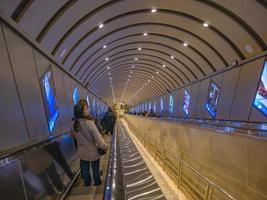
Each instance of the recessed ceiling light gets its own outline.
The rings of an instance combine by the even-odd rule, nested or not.
[[[105,57],[105,61],[108,61],[109,60],[108,56],[106,59]]]
[[[101,29],[104,25],[105,24],[100,24],[98,27]]]
[[[109,70],[110,68],[108,65],[107,69]]]
[[[139,59],[137,58],[133,59],[136,61]]]
[[[171,56],[171,59],[174,59],[174,56]]]
[[[111,75],[111,73],[108,73],[108,75]]]
[[[153,79],[154,79],[154,76],[150,77]]]
[[[152,82],[150,81],[152,80],[148,79],[148,83]]]
[[[143,36],[147,36],[149,34],[147,33],[143,33]]]
[[[104,45],[103,47],[104,49],[107,48],[107,45]]]
[[[112,80],[111,76],[110,79],[111,80]]]
[[[231,63],[232,66],[236,66],[238,63],[238,61],[237,60],[233,60]]]
[[[133,71],[129,72],[132,73],[133,73]]]
[[[204,28],[205,27],[208,27],[209,25],[209,24],[205,22],[206,23],[203,23]]]
[[[245,50],[250,53],[252,53],[254,50],[252,46],[248,44],[245,45]]]
[[[144,84],[147,85],[147,83]]]
[[[185,47],[189,45],[187,43],[183,43],[183,47],[184,45]]]
[[[159,74],[159,71],[155,72],[158,74]]]
[[[134,64],[132,67],[133,68],[135,68]]]
[[[138,48],[139,51],[143,49],[142,48]]]
[[[153,8],[155,9],[151,9],[152,14],[153,13],[157,12],[157,9]]]
[[[131,76],[128,77],[131,78]]]
[[[164,64],[161,66],[165,68],[166,67]]]

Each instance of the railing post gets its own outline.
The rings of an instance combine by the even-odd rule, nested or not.
[[[166,156],[167,158],[166,154],[166,150],[163,150],[163,170],[166,171]]]
[[[149,150],[150,154],[152,154],[151,151],[152,147],[151,136],[151,132],[149,132],[148,136]]]
[[[212,199],[212,195],[214,190],[212,186],[209,184],[208,185],[206,190],[205,199],[206,200],[211,200]]]
[[[177,186],[180,190],[181,186],[182,174],[182,166],[183,168],[182,163],[183,162],[179,161],[178,168],[178,175]]]

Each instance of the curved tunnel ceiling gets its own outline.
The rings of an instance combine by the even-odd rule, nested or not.
[[[134,104],[161,94],[211,74],[230,65],[235,60],[240,61],[254,56],[266,50],[267,36],[267,27],[263,19],[267,19],[267,5],[265,0],[240,0],[230,1],[218,0],[214,1],[200,0],[167,0],[163,1],[149,0],[144,1],[140,0],[57,0],[17,0],[11,1],[5,0],[0,2],[0,9],[15,21],[60,63],[76,77],[109,104],[113,104],[114,100]]]

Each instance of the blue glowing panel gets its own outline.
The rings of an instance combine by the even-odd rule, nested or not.
[[[173,112],[174,104],[174,100],[171,94],[169,97],[169,113],[172,114]]]
[[[157,109],[156,108],[156,102],[155,100],[153,108],[153,109],[155,113]]]
[[[187,91],[186,89],[184,92],[183,107],[183,112],[185,117],[188,117],[189,116],[189,112],[190,100],[191,98],[188,92]]]
[[[101,115],[100,114],[100,105],[98,101],[97,103],[97,116]]]
[[[206,109],[213,118],[217,117],[216,116],[216,115],[218,104],[220,92],[220,90],[219,86],[218,86],[212,81],[211,80],[208,92],[207,100],[205,106]]]
[[[59,111],[56,98],[55,95],[55,90],[54,83],[52,75],[52,72],[49,70],[42,76],[41,81],[42,85],[43,97],[45,104],[45,110],[48,123],[48,127],[50,134],[53,130],[58,117]]]
[[[151,109],[151,102],[149,102],[148,107],[149,112]]]
[[[95,114],[95,109],[96,111],[95,104],[95,97],[93,100],[93,114]]]
[[[160,100],[160,111],[162,112],[164,110],[164,106],[162,98]]]
[[[73,91],[73,96],[72,94],[73,98],[73,102],[75,106],[77,104],[79,100],[79,96],[77,87],[75,87]]]
[[[258,109],[260,112],[266,116],[267,116],[267,61],[265,61],[263,71],[261,77],[260,82],[258,86],[253,106]]]
[[[145,103],[145,110],[148,111],[148,103]]]

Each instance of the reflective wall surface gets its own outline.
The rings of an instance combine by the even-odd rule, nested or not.
[[[0,58],[1,62],[0,85],[0,90],[2,98],[0,106],[0,111],[5,114],[0,115],[0,128],[1,132],[0,137],[0,157],[7,152],[12,152],[26,146],[35,144],[46,140],[52,136],[57,136],[69,132],[70,127],[69,124],[73,116],[73,108],[74,104],[72,96],[74,88],[77,88],[78,97],[81,99],[88,99],[89,102],[95,102],[91,108],[91,114],[97,118],[102,116],[106,110],[106,105],[79,83],[66,73],[54,62],[46,56],[43,53],[22,37],[11,27],[7,25],[0,20],[0,49],[1,53]],[[48,108],[48,101],[45,97],[42,83],[43,77],[50,73],[49,85],[53,94],[54,100],[58,113],[53,121],[49,113],[53,111]],[[51,120],[56,123],[52,127],[47,126]]]
[[[76,151],[73,139],[68,135],[63,135],[50,143],[29,148],[23,155],[13,160],[8,161],[9,157],[1,161],[2,165],[0,167],[0,199],[16,200],[29,199],[27,200],[36,199],[46,199],[49,197],[52,199],[57,199],[62,194],[74,175],[78,171],[79,165],[79,161],[76,154]]]
[[[192,168],[199,172],[202,176],[207,178],[217,186],[221,188],[228,193],[235,199],[246,199],[261,200],[267,198],[267,176],[266,169],[267,159],[266,155],[267,151],[267,142],[266,138],[239,133],[233,128],[225,127],[225,131],[221,128],[210,126],[203,127],[180,123],[174,120],[170,120],[158,118],[144,117],[130,115],[126,115],[125,118],[131,130],[137,135],[139,139],[153,149],[157,149],[162,157],[161,161],[166,165],[168,159],[174,166],[174,173],[178,173],[179,162],[171,162],[175,160],[169,155],[173,155]],[[190,182],[199,185],[198,189],[207,187],[206,185],[199,182],[197,178],[193,178]]]

